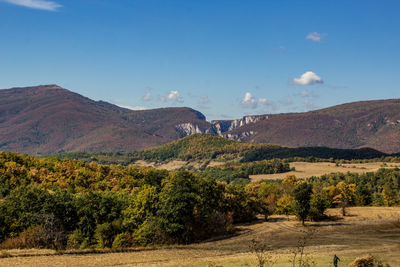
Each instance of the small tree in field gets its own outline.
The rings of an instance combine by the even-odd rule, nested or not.
[[[253,239],[249,247],[251,252],[255,255],[257,259],[257,263],[256,266],[259,267],[272,267],[276,262],[276,258],[270,253],[271,247],[267,246],[268,245],[264,242]]]
[[[301,220],[303,225],[304,225],[305,220],[309,214],[310,212],[310,202],[312,191],[312,185],[304,182],[305,183],[298,184],[295,188],[293,192],[295,199],[295,203],[294,207],[297,217]]]
[[[293,255],[293,257],[290,261],[292,265],[292,267],[311,267],[315,266],[315,263],[312,257],[308,255],[305,251],[305,249],[309,242],[313,239],[315,234],[316,234],[316,230],[311,228],[312,229],[309,228],[305,231],[301,231],[304,233],[303,234],[299,239],[296,246],[292,251]]]

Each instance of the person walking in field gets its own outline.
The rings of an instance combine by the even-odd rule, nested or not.
[[[335,267],[339,266],[338,265],[338,261],[340,261],[340,258],[335,254],[333,258],[333,263]]]

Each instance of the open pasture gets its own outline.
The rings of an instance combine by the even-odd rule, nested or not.
[[[294,175],[298,178],[307,178],[313,176],[321,176],[327,174],[340,172],[341,173],[345,173],[349,172],[356,173],[360,174],[370,172],[374,172],[382,168],[393,168],[400,167],[400,163],[386,163],[386,165],[382,162],[357,163],[345,164],[341,164],[337,166],[335,163],[325,162],[319,162],[315,163],[307,162],[292,162],[289,167],[294,167],[295,171],[286,172],[286,173],[271,174],[251,175],[250,177],[253,181],[257,181],[265,179],[269,180],[282,179],[289,175]]]

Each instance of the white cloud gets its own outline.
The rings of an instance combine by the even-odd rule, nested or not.
[[[284,46],[279,46],[277,49],[281,51],[285,51],[288,49]]]
[[[322,78],[318,76],[318,75],[311,71],[309,71],[302,74],[300,78],[294,78],[293,81],[295,84],[302,85],[311,85],[319,83],[322,84],[323,82]]]
[[[150,92],[148,92],[143,96],[143,100],[146,101],[150,101],[152,98],[152,96]]]
[[[28,8],[45,10],[50,11],[56,11],[63,6],[55,2],[46,0],[0,0],[1,1],[20,6],[28,7]]]
[[[241,104],[246,107],[254,109],[256,108],[258,103],[256,99],[252,95],[250,92],[246,92],[244,98],[241,100]]]
[[[133,110],[145,110],[148,108],[140,106],[124,105],[118,105],[117,103],[117,106],[128,109]]]
[[[312,32],[310,33],[306,36],[306,40],[307,39],[311,40],[315,42],[319,42],[327,35],[325,34],[321,34],[317,32]]]
[[[167,97],[169,101],[170,100],[174,102],[176,102],[183,103],[184,101],[182,97],[181,98],[179,91],[175,90],[174,90],[170,92]]]

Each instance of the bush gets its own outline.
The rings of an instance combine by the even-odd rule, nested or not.
[[[116,236],[112,244],[112,248],[114,249],[127,248],[131,246],[132,244],[132,238],[130,234],[128,233],[121,233]]]
[[[67,244],[67,248],[70,249],[85,249],[94,247],[94,245],[88,237],[84,237],[86,236],[78,229],[76,229],[68,238]]]
[[[79,249],[82,242],[83,242],[84,238],[83,234],[77,229],[73,233],[69,235],[67,243],[67,248],[70,249]]]
[[[99,247],[102,248],[107,247],[111,247],[114,237],[114,229],[112,224],[110,223],[103,223],[105,224],[101,224],[97,225],[95,232],[95,238],[97,239]]]
[[[370,255],[365,256],[360,258],[358,258],[348,265],[348,267],[390,267],[390,265],[388,264],[383,264],[377,260],[372,256]]]
[[[46,248],[46,241],[43,235],[40,234],[45,230],[42,226],[38,225],[39,226],[32,226],[28,228],[22,232],[16,237],[6,239],[1,245],[0,248],[3,249],[19,249],[42,248]]]
[[[89,239],[90,238],[84,238],[84,239],[80,245],[79,249],[86,249],[95,247],[93,245]]]
[[[142,225],[136,230],[134,232],[132,236],[132,243],[138,245],[145,245],[153,243],[155,243],[155,239],[157,239],[157,232],[158,226],[154,219],[150,218],[150,219],[144,221]]]

